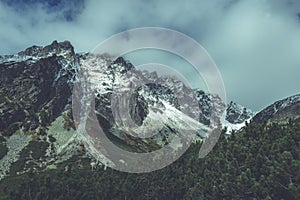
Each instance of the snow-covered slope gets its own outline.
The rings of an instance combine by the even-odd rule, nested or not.
[[[95,89],[97,98],[96,103],[98,113],[102,115],[101,119],[107,121],[110,127],[113,127],[114,118],[111,109],[111,94],[122,93],[134,94],[136,99],[131,104],[131,114],[136,123],[141,125],[143,120],[152,115],[158,117],[151,112],[149,105],[153,105],[155,101],[160,102],[164,101],[178,110],[189,114],[192,118],[197,120],[201,124],[208,126],[211,124],[211,119],[212,109],[215,108],[220,118],[225,105],[217,95],[205,93],[204,91],[197,89],[191,89],[184,85],[181,81],[175,80],[169,77],[160,77],[154,72],[150,73],[146,71],[140,71],[136,70],[129,61],[125,61],[123,58],[119,58],[110,65],[107,63],[111,62],[108,57],[99,57],[93,55],[89,55],[80,59],[80,65],[90,76],[90,81]],[[228,133],[232,130],[237,130],[245,125],[245,121],[248,121],[256,114],[249,109],[231,101],[226,108],[226,117],[223,123],[223,127],[227,127]],[[130,90],[136,87],[139,92],[135,94]],[[149,99],[149,94],[156,101]],[[118,133],[119,138],[123,135]],[[120,105],[114,105],[117,107]]]
[[[91,84],[92,90],[96,90],[96,114],[100,120],[100,124],[117,137],[129,143],[136,143],[136,139],[125,134],[131,128],[124,126],[124,118],[131,118],[141,126],[134,131],[142,135],[145,130],[149,131],[153,130],[153,137],[139,139],[137,143],[142,143],[146,145],[153,142],[157,145],[162,145],[164,140],[165,145],[172,135],[182,128],[191,132],[196,131],[198,136],[202,138],[207,136],[207,133],[210,128],[198,120],[201,113],[199,107],[199,102],[194,96],[194,90],[188,88],[181,82],[168,77],[159,77],[154,73],[150,73],[146,71],[138,71],[127,61],[122,58],[119,58],[111,64],[109,59],[101,56],[88,55],[80,60],[82,71],[87,72],[88,76],[88,80]],[[121,123],[114,117],[122,115]],[[130,110],[131,115],[126,116],[128,105]],[[127,105],[123,105],[123,100],[127,101]],[[122,106],[126,108],[122,111]]]

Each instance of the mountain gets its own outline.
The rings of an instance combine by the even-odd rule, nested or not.
[[[234,102],[224,105],[217,95],[207,93],[201,90],[188,88],[181,82],[172,78],[159,76],[155,73],[136,70],[132,64],[121,57],[112,62],[109,58],[86,53],[75,53],[70,42],[55,42],[45,47],[33,46],[15,55],[0,56],[0,199],[156,199],[300,199],[299,124],[299,108],[300,96],[296,95],[276,102],[257,113]],[[106,135],[114,144],[129,152],[151,152],[171,143],[181,130],[195,133],[194,141],[184,155],[173,163],[164,168],[150,173],[130,174],[108,168],[96,159],[92,149],[87,147],[83,134],[79,134],[81,121],[76,120],[75,108],[77,97],[81,104],[83,97],[93,97],[95,101],[95,115]],[[227,128],[227,135],[224,129],[213,150],[204,159],[199,159],[199,150],[203,145],[202,141],[216,124],[214,117],[219,117],[223,110],[227,111],[222,126]],[[145,139],[127,134],[130,122],[122,120],[128,116],[137,125],[132,132],[142,134],[159,128],[157,134]],[[81,78],[87,78],[82,87],[91,85],[91,93],[78,93],[74,96],[74,89]],[[176,150],[181,148],[179,141],[170,147]],[[124,164],[124,160],[119,161]]]
[[[261,122],[270,122],[268,123],[277,122],[286,122],[290,120],[298,120],[299,122],[300,116],[300,94],[298,94],[278,101],[265,108],[254,116],[252,120],[252,121],[257,123]]]
[[[90,152],[83,144],[82,138],[75,131],[76,127],[72,113],[72,92],[80,71],[86,71],[89,75],[88,81],[92,84],[95,91],[95,107],[97,119],[107,135],[114,143],[131,151],[144,152],[156,150],[169,143],[177,132],[183,125],[194,131],[200,140],[206,137],[209,127],[213,125],[211,120],[213,107],[216,114],[220,116],[225,106],[217,95],[205,93],[201,90],[188,88],[181,82],[168,77],[160,77],[155,72],[137,71],[132,64],[121,57],[108,64],[107,58],[85,53],[75,53],[72,45],[69,41],[61,42],[55,41],[46,47],[33,46],[15,55],[0,56],[0,129],[3,153],[0,162],[1,177],[11,174],[17,174],[24,173],[30,169],[33,162],[36,169],[41,170],[56,166],[60,163],[69,159],[74,155],[92,159]],[[115,108],[123,105],[116,101],[112,101],[112,95],[117,95],[113,91],[124,91],[120,94],[127,94],[130,87],[135,87],[129,99],[130,116],[134,122],[140,126],[146,124],[148,128],[161,127],[157,134],[148,138],[139,138],[126,134],[126,127],[117,128],[114,114]],[[228,126],[230,130],[239,128],[253,116],[253,112],[231,101],[226,110],[226,119],[223,126]],[[140,80],[145,80],[149,82],[140,86],[131,84]],[[139,127],[136,132],[144,132]],[[35,155],[35,149],[39,149],[37,155]]]

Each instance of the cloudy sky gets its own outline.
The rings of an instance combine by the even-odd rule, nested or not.
[[[91,50],[99,43],[113,34],[132,28],[150,26],[170,28],[182,32],[198,41],[208,52],[220,70],[225,84],[228,100],[233,100],[254,110],[258,110],[274,101],[300,92],[300,1],[296,0],[172,0],[168,1],[150,0],[107,1],[99,0],[50,0],[46,1],[38,0],[0,0],[0,54],[13,54],[33,45],[45,45],[50,43],[54,40],[62,41],[67,40],[71,41],[77,52],[86,52]],[[189,79],[194,80],[193,72],[184,67],[185,75]]]

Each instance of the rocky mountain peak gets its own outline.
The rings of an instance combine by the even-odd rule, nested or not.
[[[228,104],[226,112],[226,120],[231,123],[238,124],[242,123],[249,119],[251,119],[254,115],[255,113],[249,109],[232,101]]]
[[[51,43],[51,44],[44,47],[35,45],[26,49],[27,50],[22,51],[17,54],[20,56],[39,57],[47,57],[53,55],[71,57],[75,55],[74,49],[70,42],[69,41],[59,42],[56,41],[56,40]]]

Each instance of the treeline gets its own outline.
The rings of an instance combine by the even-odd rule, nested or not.
[[[198,155],[201,144],[193,144],[181,158],[166,168],[151,173],[141,174],[131,174],[119,172],[111,169],[91,169],[88,159],[79,159],[75,157],[60,166],[55,170],[49,170],[38,173],[29,172],[23,175],[7,177],[0,182],[0,199],[7,199],[91,199],[300,199],[300,124],[291,121],[285,125],[275,124],[271,125],[250,123],[240,132],[227,136],[223,133],[215,148],[203,159],[198,159]]]

